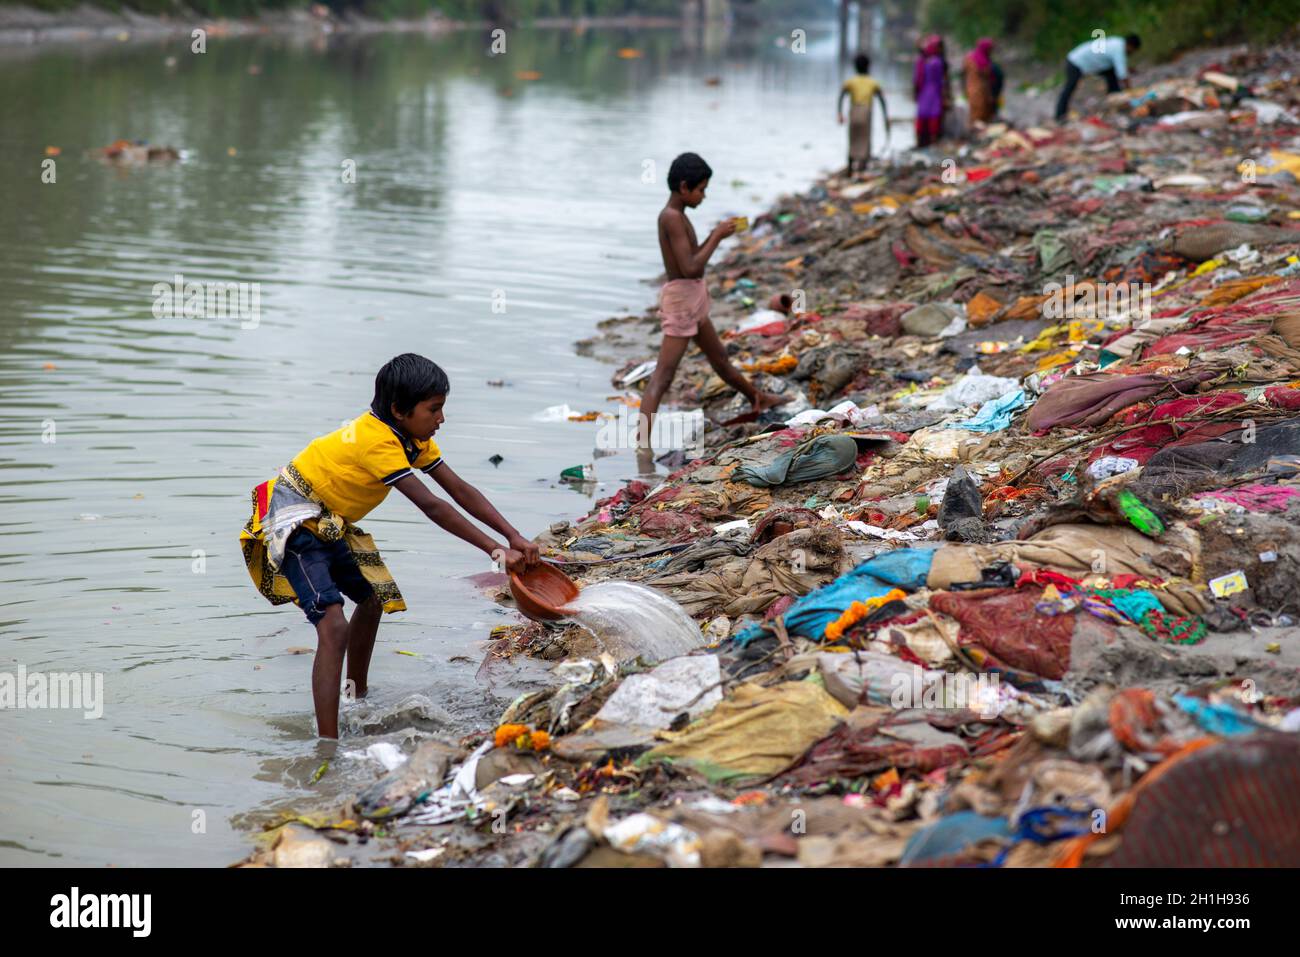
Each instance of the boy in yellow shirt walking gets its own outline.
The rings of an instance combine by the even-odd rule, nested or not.
[[[842,126],[845,122],[844,103],[846,97],[850,99],[848,174],[853,175],[855,162],[859,171],[865,172],[871,149],[871,125],[873,100],[878,99],[882,110],[887,136],[889,128],[888,114],[880,84],[868,74],[870,67],[869,56],[860,53],[854,59],[856,74],[845,81],[837,103],[837,119]]]
[[[371,409],[335,432],[316,438],[271,480],[253,489],[253,514],[240,536],[242,552],[255,586],[274,604],[296,601],[317,630],[318,648],[312,671],[312,688],[319,735],[337,739],[340,684],[345,658],[348,680],[356,697],[366,695],[369,666],[381,613],[404,610],[406,606],[372,539],[354,525],[383,501],[392,487],[400,491],[434,523],[482,550],[513,572],[537,563],[540,550],[505,520],[484,495],[450,470],[432,437],[443,422],[449,382],[445,372],[429,359],[409,353],[395,357],[378,371]],[[476,527],[448,503],[436,497],[416,475],[417,471],[430,475],[461,508],[505,538],[504,547]],[[357,603],[350,622],[343,613],[344,596]]]

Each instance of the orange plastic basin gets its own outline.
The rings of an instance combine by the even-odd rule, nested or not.
[[[521,612],[531,619],[541,621],[556,621],[568,617],[561,610],[579,596],[579,588],[566,574],[548,563],[542,562],[521,574],[510,573],[510,590]]]

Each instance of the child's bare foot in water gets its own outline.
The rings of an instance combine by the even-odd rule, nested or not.
[[[637,449],[637,470],[640,475],[653,475],[657,472],[654,461],[654,453],[653,449],[645,448]]]
[[[789,397],[778,394],[766,392],[758,392],[751,401],[751,407],[753,412],[760,413],[768,409],[785,404],[790,401]]]

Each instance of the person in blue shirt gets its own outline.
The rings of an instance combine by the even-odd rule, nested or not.
[[[1106,81],[1108,94],[1128,87],[1128,71],[1127,58],[1141,48],[1141,38],[1136,34],[1131,34],[1124,38],[1111,37],[1098,38],[1079,44],[1067,55],[1064,85],[1058,99],[1055,116],[1058,122],[1063,122],[1068,114],[1070,101],[1081,77],[1085,75],[1099,75]]]

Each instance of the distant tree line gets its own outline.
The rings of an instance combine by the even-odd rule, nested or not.
[[[1159,59],[1192,47],[1240,42],[1265,43],[1293,33],[1300,22],[1300,0],[1088,0],[926,0],[923,18],[928,29],[949,34],[967,44],[982,36],[1013,42],[1044,60],[1058,59],[1097,30],[1105,30],[1109,36],[1137,32],[1143,37],[1143,59]]]
[[[379,19],[418,17],[436,11],[453,20],[474,20],[503,17],[523,21],[550,16],[677,15],[682,9],[682,0],[320,0],[336,14],[357,14]],[[254,16],[262,12],[309,7],[311,0],[140,0],[90,0],[91,5],[110,10],[129,10],[152,15],[181,15],[190,13],[213,18]],[[26,6],[49,11],[67,10],[80,5],[87,0],[0,0],[0,5]]]

